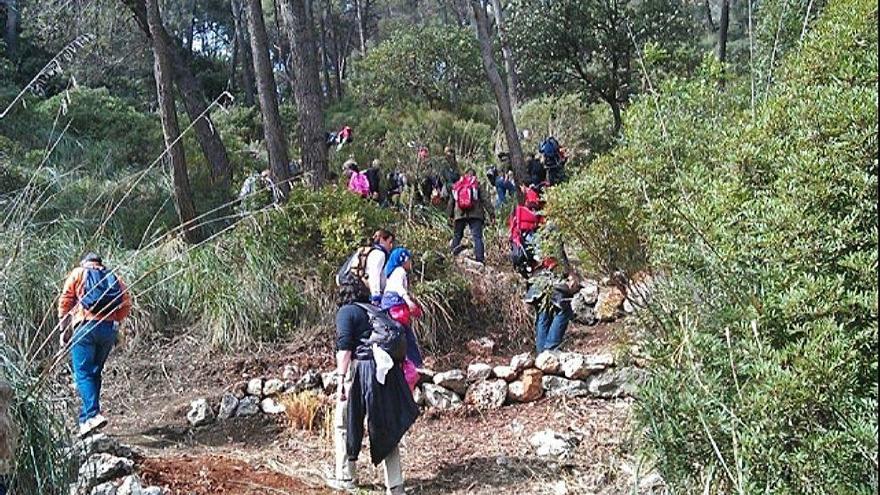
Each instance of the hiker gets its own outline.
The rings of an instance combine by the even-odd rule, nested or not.
[[[412,327],[412,320],[421,316],[422,312],[421,308],[409,293],[408,273],[412,271],[413,256],[410,251],[402,247],[395,247],[390,254],[385,270],[387,281],[380,308],[386,310],[391,317],[405,328],[406,332],[407,346],[406,359],[403,364],[404,374],[412,392],[419,379],[417,368],[422,368],[424,364],[421,352],[418,345],[417,339]]]
[[[364,172],[369,182],[370,192],[370,198],[381,204],[383,198],[381,188],[381,164],[378,159],[374,159],[372,162],[370,167]]]
[[[345,170],[349,177],[348,186],[348,190],[355,194],[356,194],[363,198],[368,198],[370,195],[370,191],[369,182],[366,174],[362,173],[354,160],[348,160],[345,164]]]
[[[392,343],[395,350],[390,351],[376,342],[389,342],[384,337],[401,331],[399,325],[382,312],[368,304],[370,295],[366,287],[357,277],[347,276],[341,282],[338,293],[338,310],[336,316],[336,367],[337,389],[334,425],[335,469],[327,484],[336,490],[357,490],[356,462],[362,447],[365,417],[369,439],[371,460],[374,465],[383,464],[387,493],[393,495],[405,494],[399,447],[399,443],[419,415],[419,410],[408,387],[400,365],[400,332]],[[384,335],[377,333],[377,327],[381,330]]]
[[[514,175],[512,170],[509,170],[503,174],[497,176],[495,183],[496,195],[495,209],[499,209],[507,200],[508,196],[515,196],[516,191],[516,187],[514,179]]]
[[[470,229],[474,245],[475,260],[479,263],[485,263],[485,250],[483,238],[483,229],[487,214],[490,220],[494,220],[494,210],[490,202],[483,200],[486,198],[484,190],[477,180],[475,170],[469,169],[464,176],[457,181],[453,186],[447,209],[447,214],[454,227],[454,235],[451,245],[454,256],[462,250],[461,243],[463,239],[465,227]]]
[[[563,252],[561,254],[562,262],[552,257],[548,257],[543,260],[529,279],[525,302],[535,307],[536,311],[536,350],[538,354],[547,350],[558,350],[562,343],[569,323],[573,317],[571,302],[574,296],[580,290],[580,279],[577,273],[572,269]]]
[[[527,162],[527,171],[529,175],[529,185],[536,185],[546,181],[547,173],[543,163],[537,159],[534,154],[529,154]]]
[[[533,188],[524,188],[525,199],[524,204],[516,206],[508,219],[509,237],[511,248],[511,260],[517,272],[527,279],[537,267],[537,231],[543,224],[545,219],[539,212],[544,204],[537,191]]]
[[[562,154],[560,145],[556,138],[551,135],[546,138],[539,146],[539,150],[542,156],[543,162],[547,172],[547,180],[551,185],[555,185],[563,181],[564,175],[564,158]]]
[[[385,290],[386,278],[384,271],[388,256],[394,247],[395,236],[389,230],[379,229],[373,235],[369,243],[359,248],[355,252],[340,269],[336,276],[336,285],[341,285],[343,279],[350,273],[360,278],[369,289],[370,295],[370,302],[377,306],[381,305],[382,296]]]
[[[393,206],[400,206],[400,198],[407,185],[407,178],[402,172],[396,171],[388,172],[387,178],[386,176],[388,187],[386,193],[386,204]]]
[[[78,419],[80,436],[85,436],[93,431],[106,425],[107,419],[101,414],[100,397],[103,367],[117,339],[118,324],[129,315],[131,308],[130,294],[122,280],[103,264],[101,257],[94,253],[88,253],[82,259],[81,264],[70,273],[66,280],[58,302],[58,314],[61,332],[61,348],[66,349],[69,345],[74,377],[82,403],[81,412]]]
[[[18,431],[12,418],[10,412],[13,396],[13,389],[7,382],[0,380],[0,495],[6,495],[9,488],[8,484],[14,471],[14,464],[17,447]]]

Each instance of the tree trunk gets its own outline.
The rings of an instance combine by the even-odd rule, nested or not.
[[[286,201],[290,191],[289,174],[289,163],[287,143],[283,132],[277,99],[277,91],[272,68],[269,58],[268,38],[264,22],[261,0],[246,0],[254,68],[260,105],[262,110],[264,133],[269,159],[271,176],[282,201]]]
[[[320,22],[321,37],[320,38],[321,48],[322,72],[324,84],[324,92],[326,100],[331,103],[334,101],[333,95],[333,91],[329,68],[330,62],[330,56],[328,52],[327,31],[327,26],[326,15],[322,15]]]
[[[158,7],[158,0],[147,0],[147,19],[151,37],[154,56],[154,70],[159,108],[165,145],[168,150],[172,165],[175,203],[184,237],[188,243],[197,243],[200,239],[199,231],[192,224],[196,216],[187,170],[183,145],[178,139],[180,135],[174,100],[170,48],[165,42],[165,37],[161,35],[162,23]]]
[[[355,0],[357,23],[360,46],[360,52],[362,57],[366,55],[367,49],[367,26],[366,24],[369,17],[370,0]]]
[[[296,74],[293,69],[292,51],[288,37],[284,34],[280,2],[283,0],[273,0],[274,8],[276,29],[278,33],[278,59],[281,61],[284,68],[285,78],[287,82],[287,88],[290,95],[295,95],[295,86]]]
[[[497,28],[504,61],[507,79],[507,87],[512,108],[516,109],[518,106],[517,90],[519,85],[517,76],[514,56],[508,40],[507,31],[500,0],[492,0],[492,6]]]
[[[709,28],[714,33],[717,29],[712,16],[712,12],[710,2],[710,0],[704,0],[704,12],[707,19],[707,23]]]
[[[17,4],[17,0],[6,0],[6,24],[4,34],[4,40],[6,44],[6,51],[8,58],[12,59],[17,55],[18,45],[18,26],[20,17],[20,13]]]
[[[718,40],[718,59],[722,64],[726,62],[727,56],[727,49],[729,26],[730,0],[722,0],[721,13],[719,25]]]
[[[485,8],[481,0],[470,0],[474,16],[483,64],[491,87],[495,96],[510,155],[512,165],[517,182],[521,184],[527,183],[528,175],[519,136],[514,119],[510,100],[494,59],[492,43],[489,34],[489,25]]]
[[[242,87],[244,91],[244,101],[246,106],[253,106],[255,101],[255,89],[254,85],[255,78],[253,72],[253,63],[246,21],[243,20],[244,13],[241,4],[241,0],[232,0],[233,18],[235,26],[238,45],[241,52],[241,60],[242,70],[241,77]]]
[[[293,49],[294,69],[297,75],[295,92],[300,128],[300,139],[303,170],[312,171],[312,186],[316,189],[324,184],[328,175],[327,150],[324,126],[324,112],[313,24],[308,15],[308,7],[305,0],[280,0],[282,4],[282,14]]]
[[[228,158],[227,150],[220,136],[216,131],[207,108],[204,94],[201,85],[194,75],[184,53],[167,31],[161,21],[154,27],[149,24],[147,6],[143,0],[124,0],[124,2],[134,14],[135,20],[151,41],[157,35],[161,38],[159,42],[169,50],[169,77],[172,77],[183,100],[186,111],[193,125],[200,148],[211,168],[212,184],[228,194],[231,184],[233,170]]]
[[[622,128],[622,114],[621,105],[615,96],[610,98],[602,97],[609,105],[612,111],[613,117],[613,126],[612,132],[615,136],[619,134]]]
[[[240,54],[238,26],[236,22],[232,39],[230,67],[229,74],[226,87],[228,91],[234,93],[237,88],[237,76]]]

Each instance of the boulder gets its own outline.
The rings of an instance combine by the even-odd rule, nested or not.
[[[83,488],[82,492],[89,493],[89,489],[111,480],[131,474],[135,463],[132,460],[103,453],[91,455],[79,469],[79,485]]]
[[[515,368],[508,366],[496,366],[493,370],[493,372],[497,378],[504,380],[507,382],[512,382],[517,378],[518,374]]]
[[[105,482],[93,487],[89,493],[89,495],[118,495],[117,486],[112,482]],[[72,493],[76,493],[75,488]]]
[[[286,381],[294,381],[295,377],[299,375],[299,371],[297,367],[292,365],[285,365],[283,369],[282,375],[282,379]]]
[[[279,379],[269,379],[264,382],[262,390],[262,394],[264,397],[278,395],[284,391],[285,385],[283,381]]]
[[[467,392],[466,402],[483,409],[497,409],[503,406],[507,397],[508,385],[506,381],[500,380],[488,380],[479,382],[472,386]]]
[[[600,286],[598,281],[590,279],[586,279],[581,282],[581,289],[578,294],[586,305],[593,306],[597,303],[600,290]]]
[[[490,365],[482,363],[473,363],[467,367],[467,382],[473,382],[483,381],[492,377],[493,369]]]
[[[511,360],[510,365],[511,369],[512,367],[518,373],[535,366],[535,359],[531,353],[525,353],[514,356]]]
[[[129,475],[124,478],[117,490],[117,495],[144,495],[144,490],[139,478],[133,475]]]
[[[624,368],[608,370],[591,378],[588,382],[588,388],[591,395],[604,399],[608,399],[634,396],[639,386],[643,384],[646,378],[646,372],[638,368],[632,367],[626,367]]]
[[[462,370],[451,370],[446,372],[436,374],[433,380],[434,384],[453,391],[454,392],[459,395],[465,395],[467,388],[467,376]]]
[[[225,394],[222,398],[220,404],[217,419],[221,420],[226,420],[234,416],[240,400],[233,394]]]
[[[156,486],[151,486],[144,489],[144,495],[164,495],[165,491],[161,488]]]
[[[419,384],[426,383],[433,383],[433,380],[437,373],[431,369],[425,368],[418,368],[417,371],[419,374]]]
[[[540,399],[544,393],[542,382],[543,375],[541,371],[536,369],[528,369],[523,372],[521,379],[510,384],[508,390],[508,399],[512,402],[527,403]]]
[[[191,406],[190,410],[187,414],[187,419],[192,426],[197,427],[206,425],[212,423],[215,418],[214,413],[210,405],[206,399],[198,399],[191,402]]]
[[[595,308],[595,312],[596,316],[600,321],[607,322],[616,320],[621,315],[623,303],[626,298],[625,294],[621,290],[615,286],[608,286],[600,288],[598,299]]]
[[[612,355],[608,353],[585,355],[577,353],[565,353],[560,356],[562,374],[568,379],[581,380],[591,375],[604,370],[614,364],[614,359]]]
[[[439,409],[445,410],[457,408],[462,405],[462,400],[456,393],[441,386],[432,384],[423,384],[423,390],[426,403],[430,406]]]
[[[257,396],[249,395],[240,400],[235,414],[238,417],[243,417],[254,416],[260,412],[260,400]]]
[[[335,371],[321,373],[322,388],[325,394],[329,395],[334,393],[336,391],[339,379]]]
[[[321,374],[318,370],[310,369],[297,381],[296,386],[297,391],[302,391],[319,389],[323,388],[323,382]]]
[[[286,407],[281,403],[274,398],[268,397],[261,401],[260,405],[260,409],[263,413],[271,415],[281,414],[286,412]]]
[[[416,386],[413,392],[413,397],[414,401],[417,405],[422,407],[426,405],[425,395],[423,391],[421,386]]]
[[[571,304],[574,315],[573,322],[586,325],[595,325],[598,321],[594,308],[597,303],[599,291],[598,283],[594,281],[588,281],[582,284],[582,288],[574,297]]]
[[[130,447],[122,445],[115,439],[104,433],[97,433],[86,437],[76,442],[73,446],[73,451],[77,457],[84,460],[98,453],[107,453],[118,457],[131,458],[135,456]]]
[[[246,389],[246,394],[249,395],[260,397],[262,396],[263,382],[263,378],[252,378],[248,383]]]
[[[532,435],[529,439],[529,443],[535,449],[537,456],[550,456],[563,458],[568,457],[573,454],[576,448],[580,443],[580,439],[572,435],[564,434],[550,430],[543,430]]]
[[[570,380],[555,376],[545,376],[542,377],[542,386],[548,397],[566,397],[571,398],[584,397],[590,395],[590,391],[586,382],[577,380]]]
[[[538,355],[535,361],[535,366],[545,374],[552,375],[559,374],[561,369],[560,352],[556,351],[544,351]]]
[[[496,342],[490,338],[486,337],[482,337],[482,338],[469,341],[466,346],[470,354],[479,357],[489,357],[493,355],[496,347]]]

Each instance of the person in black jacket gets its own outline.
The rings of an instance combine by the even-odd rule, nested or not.
[[[543,163],[539,160],[538,160],[534,154],[529,154],[527,162],[527,169],[529,176],[529,185],[538,185],[546,181],[547,177],[547,171]]]
[[[374,159],[369,168],[364,172],[367,177],[370,187],[370,198],[381,204],[384,198],[383,197],[381,187],[381,173],[380,162],[378,159]]]
[[[328,483],[333,489],[352,490],[357,488],[355,465],[362,446],[365,417],[368,425],[371,460],[375,466],[383,462],[388,493],[394,495],[405,494],[398,443],[419,416],[419,410],[414,401],[400,364],[394,363],[384,376],[384,385],[377,376],[377,364],[368,341],[372,333],[369,310],[370,293],[361,280],[353,276],[345,276],[339,287],[336,320],[336,350],[337,402],[334,420],[334,439],[336,458],[335,473]]]

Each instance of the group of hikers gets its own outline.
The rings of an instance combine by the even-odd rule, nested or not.
[[[413,253],[399,244],[389,230],[379,230],[350,256],[337,273],[336,354],[337,398],[334,420],[335,467],[328,484],[340,490],[355,490],[357,484],[355,467],[367,425],[372,463],[384,463],[387,493],[404,494],[399,442],[420,414],[412,395],[424,363],[412,323],[423,314],[410,286],[409,275],[413,268]],[[453,227],[450,254],[460,254],[465,230],[469,229],[473,240],[475,262],[485,262],[483,227],[486,220],[495,221],[495,208],[511,197],[521,197],[508,218],[511,263],[528,282],[524,300],[535,308],[535,348],[538,353],[560,347],[572,315],[571,300],[580,288],[580,279],[568,261],[562,246],[552,255],[541,252],[540,230],[550,228],[542,214],[544,192],[562,177],[563,155],[542,159],[539,166],[529,163],[530,183],[516,186],[509,171],[490,167],[486,178],[497,188],[494,206],[472,167],[459,176],[453,150],[446,149],[448,167],[441,172],[443,184],[432,183],[427,202],[438,205],[446,200],[446,212]],[[66,279],[57,304],[61,349],[70,352],[71,368],[81,402],[78,424],[79,436],[87,436],[106,425],[100,402],[103,368],[118,337],[119,325],[131,312],[131,296],[123,280],[95,253],[87,253]],[[380,164],[376,161],[363,173],[352,163],[347,164],[350,185],[356,176],[364,176],[366,183],[355,185],[364,197],[385,203],[401,193],[396,187],[379,190]],[[0,417],[8,406],[11,389],[0,382]],[[0,424],[0,454],[11,454],[10,441]],[[0,495],[5,494],[4,471],[8,471],[11,460],[0,458]],[[400,190],[408,184],[401,178]]]

